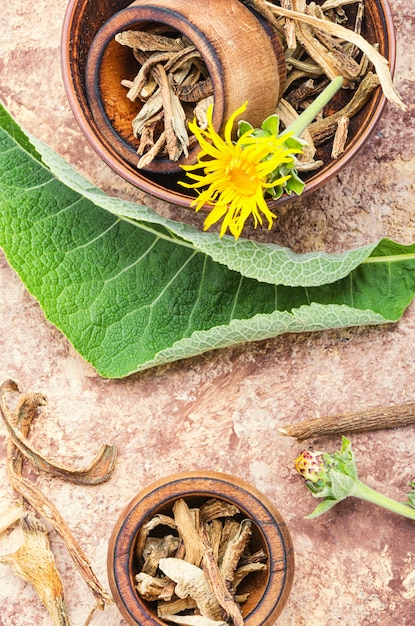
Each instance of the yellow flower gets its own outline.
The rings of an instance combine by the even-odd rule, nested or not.
[[[211,205],[212,209],[204,222],[204,230],[223,219],[220,231],[221,238],[229,230],[237,240],[240,235],[246,221],[252,215],[255,227],[262,222],[262,215],[266,217],[270,229],[276,216],[269,209],[264,197],[264,191],[284,183],[291,175],[282,176],[278,179],[270,181],[270,176],[281,164],[293,162],[292,151],[284,145],[287,135],[280,140],[276,137],[248,137],[252,131],[245,132],[236,142],[232,142],[232,131],[235,120],[246,108],[246,103],[232,114],[226,124],[223,140],[215,130],[212,123],[212,115],[213,107],[209,107],[207,115],[208,124],[205,130],[198,127],[195,121],[189,124],[189,129],[196,137],[201,147],[196,165],[182,166],[194,183],[179,183],[188,188],[196,189],[199,195],[192,203],[197,212],[203,205]],[[204,174],[194,174],[192,171],[203,168]]]

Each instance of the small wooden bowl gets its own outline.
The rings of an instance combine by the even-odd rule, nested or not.
[[[135,0],[131,5],[112,16],[100,29],[95,37],[89,50],[85,73],[85,89],[99,141],[112,147],[123,160],[135,168],[138,160],[137,151],[139,140],[134,137],[132,131],[132,121],[141,108],[141,104],[127,100],[126,89],[120,83],[121,78],[133,79],[139,68],[131,50],[115,41],[115,34],[128,30],[147,30],[176,37],[182,34],[194,44],[202,56],[212,81],[215,101],[213,124],[216,130],[221,134],[228,118],[245,101],[249,102],[243,117],[254,126],[259,126],[265,118],[272,114],[281,96],[286,75],[286,67],[283,49],[279,39],[273,30],[238,0],[209,0],[209,11],[200,11],[200,5],[190,0]],[[189,154],[175,161],[166,158],[156,158],[145,169],[149,171],[163,173],[181,173],[180,165],[196,162],[200,146],[191,148]],[[262,65],[261,89],[258,89],[258,62]]]
[[[251,519],[254,523],[251,546],[255,551],[262,548],[267,556],[268,570],[263,572],[251,573],[241,585],[241,591],[249,591],[249,598],[242,606],[245,626],[272,626],[286,604],[292,585],[294,573],[294,556],[291,538],[285,523],[275,506],[255,488],[238,478],[215,472],[186,472],[162,479],[152,484],[137,495],[126,507],[116,524],[109,542],[108,561],[108,572],[110,588],[117,607],[129,625],[168,626],[167,622],[159,619],[154,606],[140,598],[134,587],[134,576],[138,571],[134,556],[137,533],[144,523],[159,513],[171,514],[172,506],[177,499],[182,498],[191,506],[198,506],[207,499],[216,498],[236,505],[241,512],[241,519]]]
[[[128,181],[145,192],[171,203],[186,207],[190,206],[195,197],[194,192],[186,190],[178,184],[179,178],[183,179],[183,173],[163,173],[163,168],[151,170],[138,170],[131,161],[131,147],[125,137],[108,128],[107,122],[97,124],[88,98],[87,79],[87,60],[92,45],[101,28],[119,12],[127,9],[132,0],[69,0],[64,22],[61,42],[63,78],[70,105],[83,133],[96,152],[111,168]],[[331,159],[331,145],[319,149],[316,158],[322,159],[324,164],[320,169],[303,177],[306,183],[303,194],[313,192],[333,177],[348,163],[353,159],[372,134],[384,110],[386,100],[379,87],[360,112],[351,119],[347,148],[337,160]],[[365,16],[362,35],[369,41],[378,43],[380,52],[389,61],[390,69],[394,72],[396,45],[393,21],[388,0],[365,0]],[[265,92],[263,82],[263,68],[258,67],[258,93],[261,97]],[[278,200],[268,200],[271,209],[292,198],[284,195]],[[338,94],[340,108],[348,98],[347,93]],[[89,72],[97,78],[98,65],[94,68],[91,60]],[[108,106],[103,106],[101,101],[101,111],[108,119]],[[216,99],[221,97],[220,81],[218,77]],[[275,81],[280,81],[282,76],[280,68],[275,75]],[[345,10],[354,11],[354,5],[348,5]],[[97,95],[100,85],[96,81],[95,89]],[[121,144],[125,150],[120,154]],[[198,4],[189,0],[190,5]],[[102,41],[101,52],[105,48]]]

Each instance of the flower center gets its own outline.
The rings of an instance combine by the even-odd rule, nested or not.
[[[228,176],[230,181],[239,192],[241,194],[245,196],[254,196],[256,193],[259,181],[255,165],[235,156],[230,162],[228,168]]]

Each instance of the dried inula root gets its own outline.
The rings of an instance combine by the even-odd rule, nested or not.
[[[27,513],[22,517],[20,522],[24,537],[22,545],[13,553],[0,557],[0,562],[11,566],[14,571],[23,579],[34,587],[39,597],[50,614],[54,626],[69,626],[69,619],[66,607],[61,579],[57,570],[53,553],[50,548],[46,526],[31,513]]]
[[[104,445],[88,466],[78,469],[68,468],[47,459],[32,447],[26,438],[32,421],[37,414],[39,406],[46,405],[47,399],[41,394],[24,394],[17,404],[15,411],[11,413],[6,402],[6,394],[18,392],[17,385],[9,379],[0,388],[0,413],[9,435],[7,454],[7,471],[10,483],[14,490],[33,507],[37,514],[47,520],[62,538],[75,564],[91,591],[96,601],[96,608],[103,609],[106,604],[112,603],[112,599],[104,590],[95,575],[85,554],[75,539],[66,523],[53,503],[29,480],[22,475],[24,461],[30,461],[34,467],[76,483],[94,485],[108,479],[114,466],[116,450],[114,446]],[[27,534],[28,545],[33,546],[34,538],[41,544],[40,528],[41,522],[28,519],[30,528],[26,528],[28,533],[32,528],[33,534]],[[56,624],[69,624],[66,613],[57,609],[55,613]],[[33,571],[41,571],[41,567],[51,567],[46,556],[44,565],[39,561]],[[23,550],[26,559],[29,564],[33,550]],[[31,568],[27,565],[22,573]]]
[[[261,551],[252,554],[249,548],[251,539],[253,523],[246,519],[240,521],[240,511],[235,505],[215,498],[206,500],[199,508],[190,508],[183,498],[178,498],[172,508],[173,518],[169,515],[157,515],[144,524],[138,535],[136,554],[141,570],[135,577],[136,591],[147,601],[157,602],[157,614],[160,619],[183,625],[212,626],[243,626],[241,604],[247,600],[249,594],[238,594],[238,587],[247,576],[255,572],[261,572],[267,569],[265,552]],[[161,538],[162,526],[168,528],[168,533]],[[156,528],[157,537],[149,534]]]
[[[307,420],[289,425],[279,428],[279,432],[283,435],[297,438],[297,441],[302,441],[309,438],[354,432],[365,432],[373,430],[388,429],[403,427],[415,424],[415,401],[411,403],[387,407],[377,407],[370,409],[341,415],[327,416]]]
[[[349,103],[334,116],[324,117],[315,122],[319,127],[318,139],[312,142],[310,132],[306,138],[312,152],[315,145],[325,145],[333,141],[330,158],[335,159],[342,154],[347,143],[349,120],[361,110],[374,88],[380,85],[386,97],[396,106],[404,110],[406,106],[394,88],[387,60],[378,52],[376,43],[372,45],[361,34],[365,16],[365,0],[327,0],[320,5],[310,0],[239,0],[267,20],[283,44],[287,68],[287,76],[283,99],[292,106],[297,115],[322,90],[328,81],[338,76],[344,76],[344,86],[351,94]],[[176,38],[139,31],[126,31],[115,35],[116,42],[131,48],[134,56],[141,67],[133,81],[121,80],[121,84],[128,88],[127,97],[134,102],[141,102],[141,107],[132,123],[133,133],[140,143],[137,152],[140,156],[137,165],[139,169],[149,166],[154,159],[160,157],[176,161],[185,155],[195,143],[195,137],[188,134],[188,121],[196,118],[201,129],[206,127],[206,109],[214,102],[212,82],[200,53],[186,38],[178,33]],[[324,164],[320,156],[307,158],[302,155],[298,170],[304,173],[318,169]],[[376,78],[369,81],[371,89],[361,98],[362,88],[369,73]],[[349,5],[358,5],[352,12]],[[276,111],[279,115],[280,104]]]
[[[119,44],[131,47],[134,56],[141,66],[133,81],[121,80],[121,84],[128,88],[127,96],[132,102],[141,101],[142,105],[132,123],[133,135],[141,141],[136,152],[141,156],[136,167],[141,168],[148,166],[156,157],[166,157],[175,162],[183,155],[187,156],[192,140],[188,135],[187,121],[195,116],[195,107],[212,94],[213,90],[206,66],[199,52],[183,36],[175,38],[138,31],[123,31],[114,37]]]

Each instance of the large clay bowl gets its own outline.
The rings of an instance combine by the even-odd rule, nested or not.
[[[64,82],[71,108],[86,138],[100,157],[122,177],[145,192],[171,203],[188,207],[194,198],[193,192],[186,190],[177,183],[184,175],[171,170],[176,168],[164,165],[144,171],[135,168],[135,156],[125,134],[111,128],[112,121],[107,102],[101,100],[99,82],[95,82],[96,98],[95,111],[91,111],[91,103],[88,97],[87,78],[88,56],[99,31],[117,14],[129,6],[129,0],[69,0],[62,31],[62,65]],[[325,162],[322,168],[303,177],[306,183],[305,194],[316,190],[333,177],[354,158],[373,133],[385,107],[386,99],[378,87],[362,110],[352,118],[346,150],[335,160],[331,158],[331,145],[319,149],[317,156]],[[392,74],[395,66],[395,37],[392,17],[388,0],[365,0],[365,16],[362,33],[369,42],[378,42],[379,50],[388,60]],[[216,90],[215,97],[220,113],[216,123],[220,126],[226,113],[227,94],[221,89],[225,85],[220,70],[216,76]],[[350,96],[343,89],[336,106],[340,108]],[[271,208],[291,198],[283,195],[278,201],[268,201]],[[96,72],[106,45],[101,41],[100,52],[97,56]],[[277,83],[284,79],[280,65],[274,78]],[[97,124],[97,106],[106,121]],[[264,94],[262,79],[258,81],[258,94]],[[354,11],[354,5],[348,5],[345,10]],[[258,77],[264,75],[258,67]],[[195,45],[201,46],[196,36]]]

